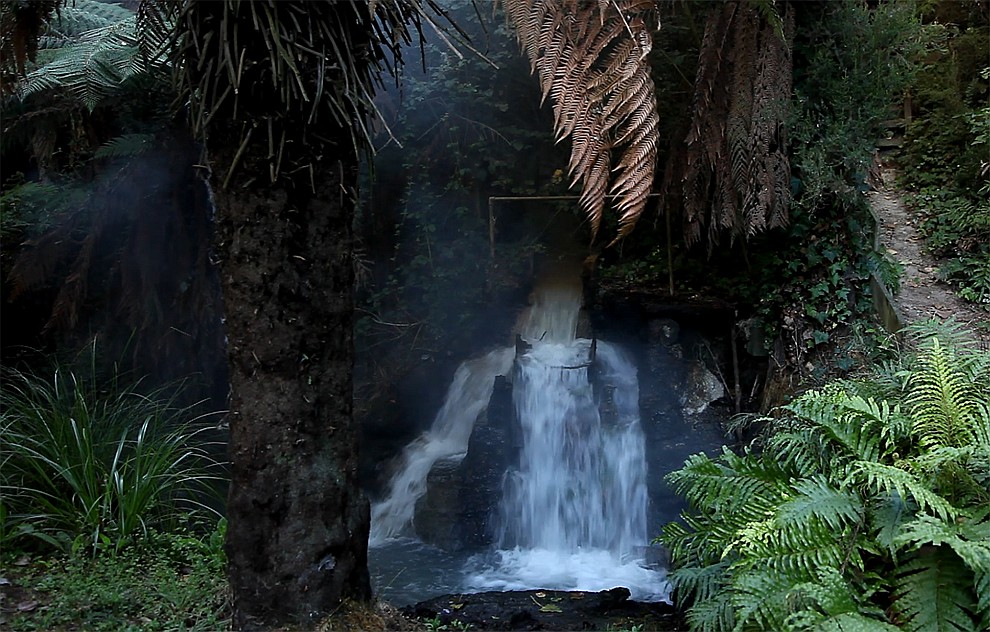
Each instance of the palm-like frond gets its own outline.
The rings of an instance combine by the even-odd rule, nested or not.
[[[189,99],[191,122],[197,135],[211,130],[232,137],[226,143],[234,148],[221,183],[225,187],[243,158],[259,155],[272,182],[293,173],[304,179],[314,170],[313,157],[321,154],[320,145],[349,145],[348,149],[371,147],[366,115],[374,111],[373,95],[382,82],[382,70],[391,69],[402,60],[402,47],[411,41],[407,25],[436,19],[425,17],[432,0],[379,0],[375,2],[287,2],[268,0],[248,3],[228,0],[217,2],[156,3],[142,20],[175,20],[178,35],[176,45],[181,62],[179,75],[180,89]],[[324,135],[328,126],[350,134],[350,143]]]
[[[118,93],[122,84],[129,79],[143,73],[155,71],[164,73],[166,61],[161,49],[152,57],[146,57],[140,50],[134,13],[127,12],[127,17],[107,23],[110,18],[90,19],[87,23],[105,22],[102,26],[76,34],[68,31],[47,43],[52,47],[49,59],[28,74],[18,87],[21,99],[43,92],[50,92],[60,95],[68,95],[90,110]],[[65,8],[64,16],[73,16],[75,11]]]
[[[650,12],[655,8],[652,0],[605,0],[595,3],[578,0],[504,0],[505,12],[539,79],[544,98],[552,97],[557,140],[570,137],[573,146],[568,168],[573,186],[584,180],[580,206],[590,220],[593,234],[597,234],[609,193],[617,198],[615,206],[620,215],[617,241],[629,233],[644,210],[653,182],[656,161],[659,118],[652,79],[646,57],[653,46],[648,26]]]

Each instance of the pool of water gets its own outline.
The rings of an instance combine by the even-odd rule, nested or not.
[[[369,549],[369,563],[375,595],[399,607],[410,605],[439,595],[448,594],[535,589],[597,591],[623,586],[630,590],[632,599],[640,601],[669,601],[670,589],[663,569],[640,558],[617,559],[606,550],[588,550],[573,553],[536,549],[445,551],[414,539],[397,539]]]

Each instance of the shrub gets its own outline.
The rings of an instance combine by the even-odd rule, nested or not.
[[[668,478],[686,499],[692,509],[682,515],[683,522],[666,525],[661,539],[672,551],[675,569],[670,577],[693,630],[795,629],[943,629],[966,630],[990,629],[990,354],[947,341],[944,335],[921,338],[919,350],[878,374],[858,381],[842,381],[800,397],[774,417],[761,419],[770,429],[762,442],[738,454],[726,449],[716,458],[696,454]]]
[[[0,490],[0,544],[35,539],[61,550],[118,550],[130,540],[147,535],[151,527],[174,528],[185,513],[207,511],[204,497],[216,475],[216,465],[201,438],[207,427],[185,419],[190,410],[175,408],[163,390],[142,395],[137,384],[124,384],[117,375],[105,382],[60,365],[46,378],[5,368],[0,393],[0,452],[3,456]]]

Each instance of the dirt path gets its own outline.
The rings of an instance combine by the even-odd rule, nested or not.
[[[990,345],[990,329],[986,326],[990,319],[990,312],[964,300],[954,293],[950,286],[937,278],[938,262],[924,250],[924,239],[919,230],[920,219],[904,202],[896,186],[897,170],[890,165],[880,164],[880,181],[868,195],[880,223],[879,229],[881,244],[893,258],[904,266],[899,292],[894,296],[895,306],[904,324],[936,318],[942,320],[953,318],[972,334],[985,347]]]

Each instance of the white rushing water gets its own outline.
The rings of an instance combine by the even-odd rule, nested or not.
[[[448,459],[461,459],[466,453],[471,433],[478,416],[487,405],[492,393],[495,377],[507,373],[512,364],[513,348],[494,350],[482,357],[466,361],[457,369],[442,406],[429,430],[406,447],[401,458],[401,463],[389,484],[383,501],[372,506],[370,546],[379,546],[387,541],[408,533],[414,514],[416,501],[425,494],[428,474],[437,461]]]
[[[409,531],[417,499],[425,493],[427,475],[437,460],[463,458],[474,423],[490,398],[495,376],[512,373],[514,408],[523,434],[518,465],[506,473],[500,506],[498,538],[494,552],[469,559],[460,590],[515,590],[539,588],[594,591],[627,586],[636,600],[666,600],[670,592],[663,571],[646,567],[643,550],[649,544],[644,439],[639,417],[637,369],[621,349],[606,342],[575,338],[581,300],[580,283],[549,284],[535,291],[531,307],[516,329],[532,347],[514,358],[515,348],[500,349],[460,366],[431,430],[407,447],[384,500],[372,507],[372,546],[380,546]],[[607,399],[609,413],[603,422],[596,397]],[[593,388],[590,370],[597,371],[598,394]]]

